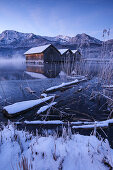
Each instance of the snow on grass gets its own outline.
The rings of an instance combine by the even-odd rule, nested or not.
[[[46,111],[53,106],[56,105],[57,102],[53,102],[49,104],[41,107],[37,112],[37,114],[38,114],[42,113]]]
[[[25,71],[25,73],[29,75],[34,78],[35,78],[43,79],[48,78],[42,74],[38,73]]]
[[[42,103],[52,99],[54,96],[51,96],[47,97],[41,99],[33,100],[18,102],[11,105],[6,106],[2,109],[4,110],[9,114],[13,114],[21,112],[31,108]]]
[[[113,152],[112,149],[110,149],[108,141],[99,140],[94,136],[85,136],[77,134],[73,135],[70,137],[67,135],[65,139],[62,137],[53,136],[49,136],[43,137],[38,135],[34,136],[33,135],[28,133],[28,132],[16,130],[12,125],[10,125],[6,127],[0,132],[0,170],[5,170],[20,169],[18,165],[24,166],[26,170],[27,169],[26,167],[32,166],[32,169],[48,170],[59,170],[57,169],[68,170],[108,170],[113,167],[112,162],[112,156]]]

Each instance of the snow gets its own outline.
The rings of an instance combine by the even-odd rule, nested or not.
[[[42,74],[38,73],[30,72],[26,71],[24,72],[34,78],[38,78],[43,79],[48,78]]]
[[[2,109],[5,110],[9,113],[7,114],[16,114],[16,113],[24,111],[33,107],[47,101],[53,98],[55,96],[51,96],[47,97],[41,99],[33,100],[18,102],[11,105],[6,106]]]
[[[48,40],[53,41],[57,41],[63,43],[70,41],[71,37],[67,36],[59,35],[55,37],[49,37],[45,36],[44,38],[46,38]]]
[[[64,124],[62,121],[58,120],[44,121],[37,120],[35,121],[24,121],[25,124],[57,124],[55,125],[60,124]],[[22,122],[18,122],[15,124],[20,124]]]
[[[105,85],[102,87],[107,88],[113,88],[113,85]]]
[[[110,123],[113,123],[113,119],[109,119],[109,120],[102,121],[88,122],[84,122],[80,121],[76,122],[70,122],[70,123],[73,127],[71,128],[94,128],[95,126],[98,127],[108,127],[109,122]],[[58,122],[56,119],[55,121],[24,121],[24,123],[31,124],[48,124],[48,122],[51,124],[53,123],[57,123]],[[59,123],[65,124],[65,125],[69,123],[60,121]],[[18,124],[22,122],[20,122],[15,123]],[[78,126],[73,126],[76,125]]]
[[[61,54],[62,55],[70,49],[58,49],[58,50]]]
[[[69,41],[71,37],[62,35],[59,35],[55,37],[57,41],[58,39],[63,40],[65,41],[63,42],[68,41]]]
[[[102,127],[108,127],[109,122],[110,123],[113,123],[113,119],[109,119],[109,120],[102,121],[88,122],[79,121],[75,122],[70,122],[70,125],[72,125],[72,128],[87,128]],[[48,121],[41,121],[38,120],[34,121],[25,121],[22,123],[31,124],[58,124],[56,123],[60,124],[63,124],[68,125],[68,122],[58,121],[60,120]],[[14,124],[20,124],[23,122],[17,122]],[[75,126],[76,125],[78,126]]]
[[[66,80],[67,76],[65,72],[63,71],[62,70],[59,74],[59,75],[62,80]]]
[[[47,97],[47,94],[46,93],[42,93],[41,96],[42,97]]]
[[[42,46],[34,47],[30,49],[23,54],[27,55],[25,54],[30,54],[41,53],[48,48],[51,44],[46,45]]]
[[[107,119],[109,120],[102,121],[88,122],[77,122],[77,125],[78,124],[81,124],[82,123],[86,125],[74,126],[72,127],[76,129],[79,128],[94,128],[95,126],[98,127],[108,127],[109,123],[113,123],[113,119]],[[74,124],[72,125],[76,124],[76,123],[76,122],[73,122],[70,124]]]
[[[74,54],[79,50],[71,50]]]
[[[95,124],[93,125],[87,125],[77,126],[73,126],[74,129],[78,129],[81,128],[85,129],[86,127],[86,129],[90,128],[99,127],[107,127],[109,125],[99,124]]]
[[[62,70],[59,74],[59,76],[65,76],[67,74],[63,71]]]
[[[32,165],[32,169],[49,170],[56,170],[60,169],[65,170],[107,170],[111,169],[106,165],[105,166],[104,161],[105,163],[110,165],[112,170],[113,164],[113,150],[111,149],[107,140],[103,141],[103,139],[99,140],[94,136],[85,136],[77,134],[69,136],[69,135],[65,136],[65,139],[62,134],[62,137],[52,136],[51,135],[44,137],[38,135],[38,133],[34,136],[24,131],[20,131],[16,129],[11,125],[9,125],[3,129],[0,133],[0,170],[5,170],[20,169],[18,165],[23,165],[22,162],[23,158],[26,163],[28,167]],[[27,169],[29,168],[24,168]]]
[[[46,111],[53,106],[56,105],[57,102],[53,102],[49,104],[41,107],[37,112],[37,114],[38,114],[42,113]]]
[[[78,79],[85,79],[87,77],[79,75],[75,75],[73,76],[67,76],[68,81],[69,80]]]
[[[46,92],[58,89],[66,86],[71,85],[80,81],[76,80],[78,79],[75,80],[70,82],[64,83],[63,83],[60,85],[51,87],[47,89],[46,88]]]

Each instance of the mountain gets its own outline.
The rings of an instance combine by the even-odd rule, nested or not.
[[[6,30],[0,34],[0,47],[8,48],[29,47],[38,46],[48,44],[50,43],[58,45],[73,45],[71,46],[75,45],[77,46],[86,45],[84,44],[88,45],[92,44],[101,45],[102,43],[103,42],[99,40],[88,35],[83,33],[84,34],[79,34],[74,37],[64,36],[60,35],[55,37],[51,37],[43,36],[36,35],[32,33],[23,33],[11,30]]]
[[[77,45],[84,44],[94,44],[101,45],[102,43],[103,42],[99,40],[84,33],[82,34],[78,34],[74,37],[65,36],[59,35],[55,37],[45,37],[47,36],[43,37],[48,40],[58,42],[65,45],[69,45],[70,43],[70,45],[77,44]]]
[[[38,35],[36,35],[32,33],[22,33],[15,31],[11,30],[7,30],[3,32],[0,35],[0,47],[5,48],[22,48],[31,47],[39,45],[44,45],[48,43],[49,43],[51,42],[42,37]]]
[[[52,44],[58,48],[63,48],[78,49],[80,50],[84,58],[85,57],[97,57],[100,55],[103,42],[99,40],[84,33],[82,34],[77,34],[77,35],[73,37],[60,35],[53,37],[44,36],[36,35],[32,33],[23,33],[12,30],[5,30],[7,31],[3,31],[0,35],[0,56],[5,56],[8,54],[9,56],[15,54],[15,50],[18,53],[22,54],[27,50],[32,47],[48,44]],[[108,41],[109,47],[112,51],[113,47],[113,41],[111,40],[112,41]],[[88,54],[87,52],[88,50]]]

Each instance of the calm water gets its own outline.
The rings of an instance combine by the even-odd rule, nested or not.
[[[6,80],[21,80],[26,79],[30,79],[34,78],[32,77],[25,73],[27,72],[25,71],[30,72],[34,72],[43,75],[48,78],[52,78],[59,77],[60,70],[68,74],[70,74],[74,69],[76,74],[87,75],[95,76],[98,77],[98,75],[102,68],[105,67],[106,69],[106,64],[104,63],[99,63],[90,61],[86,62],[79,62],[74,64],[72,63],[59,64],[53,63],[44,63],[44,65],[30,64],[26,64],[25,60],[20,59],[16,60],[10,60],[6,59],[8,60],[0,60],[0,79],[1,81]],[[108,68],[110,68],[110,71],[113,71],[113,63],[109,66],[108,64]]]
[[[65,113],[72,113],[76,115],[76,120],[80,118],[88,119],[89,117],[86,115],[90,115],[90,120],[92,117],[96,120],[102,120],[106,119],[108,115],[107,110],[107,105],[105,105],[101,109],[101,105],[106,101],[102,100],[99,104],[97,101],[90,101],[89,99],[92,92],[92,91],[101,90],[101,89],[100,85],[96,82],[98,82],[98,78],[99,71],[102,67],[103,65],[99,63],[94,63],[90,62],[86,63],[76,63],[75,65],[71,65],[67,63],[65,65],[52,63],[49,64],[47,63],[42,66],[35,65],[31,64],[26,64],[24,60],[22,60],[14,61],[10,60],[2,61],[0,61],[0,121],[7,121],[7,118],[4,117],[2,113],[2,107],[11,103],[11,104],[20,101],[32,99],[37,99],[45,89],[49,88],[49,87],[61,84],[64,80],[60,79],[59,75],[60,71],[64,71],[68,73],[72,71],[76,66],[75,72],[78,74],[86,75],[90,75],[90,79],[92,76],[93,78],[86,82],[81,83],[78,85],[64,92],[56,92],[60,97],[56,100],[58,103],[57,108],[61,111],[65,111]],[[18,117],[11,120],[17,121],[21,119],[22,121],[25,120],[37,120],[38,118],[36,115],[36,110],[27,113],[22,116],[18,116]],[[25,73],[28,72],[34,72],[40,75],[44,75],[46,78],[42,79],[36,79]],[[36,92],[36,96],[33,96],[24,89],[28,86]],[[81,87],[83,88],[82,92],[77,92],[78,88],[79,88]],[[51,112],[57,115],[58,113],[56,110]]]

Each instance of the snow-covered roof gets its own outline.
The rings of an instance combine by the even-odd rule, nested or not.
[[[34,47],[25,52],[24,54],[30,54],[41,53],[42,52],[50,46],[52,44],[50,44],[42,46]]]
[[[70,49],[58,49],[58,50],[61,54],[61,55],[68,51]]]
[[[70,50],[74,53],[75,53],[79,50]]]

